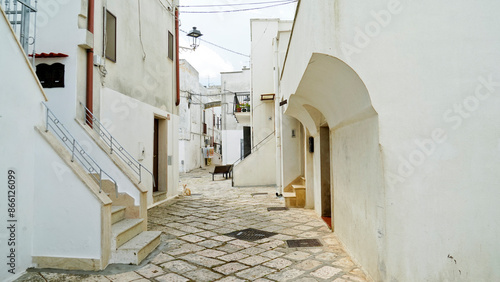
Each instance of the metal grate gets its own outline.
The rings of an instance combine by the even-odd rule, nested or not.
[[[276,235],[277,235],[277,233],[269,232],[250,228],[245,230],[235,231],[224,235],[232,237],[242,240],[249,241],[254,241],[270,237]]]
[[[268,207],[267,210],[270,211],[282,211],[289,210],[289,208],[287,207]]]
[[[198,193],[195,193],[191,194],[191,196],[201,196],[203,195]]]
[[[253,198],[253,196],[268,195],[268,193],[252,193],[251,195]]]
[[[298,240],[286,240],[287,244],[289,248],[309,247],[318,247],[323,246],[321,242],[317,239],[300,239]]]

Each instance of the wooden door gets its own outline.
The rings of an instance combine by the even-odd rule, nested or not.
[[[153,192],[157,192],[158,190],[159,176],[158,178],[159,164],[159,154],[158,156],[159,150],[159,120],[155,118],[154,121],[154,142],[153,163],[153,171],[154,181],[155,183],[153,188]]]

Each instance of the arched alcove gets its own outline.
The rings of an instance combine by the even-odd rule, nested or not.
[[[367,254],[375,254],[384,242],[378,235],[384,228],[385,217],[379,210],[385,208],[385,190],[382,161],[379,143],[379,133],[378,116],[372,105],[368,89],[356,72],[344,62],[330,55],[313,53],[294,94],[290,95],[285,113],[299,120],[315,138],[315,147],[327,144],[326,150],[315,149],[313,160],[314,201],[316,212],[323,217],[325,209],[316,205],[323,206],[325,194],[322,185],[325,175],[321,170],[328,166],[331,196],[333,229],[339,238],[348,246],[358,259],[370,268],[377,268],[377,258]]]

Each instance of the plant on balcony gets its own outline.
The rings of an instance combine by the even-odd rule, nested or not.
[[[236,106],[236,112],[241,112],[241,110],[242,110],[240,105],[238,103]]]

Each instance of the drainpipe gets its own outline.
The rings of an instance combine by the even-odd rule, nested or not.
[[[276,152],[276,177],[277,193],[282,195],[282,174],[281,149],[282,151],[281,142],[281,111],[279,103],[280,103],[279,75],[279,60],[278,41],[277,37],[273,39],[274,51],[274,58],[273,62],[274,66],[274,81],[275,103],[275,130]]]
[[[175,105],[179,107],[180,101],[180,86],[179,65],[179,11],[177,5],[175,8],[175,25],[176,55],[176,101]]]
[[[93,115],[93,53],[93,47],[87,50],[86,74],[86,106],[89,112]],[[88,0],[88,6],[87,29],[93,36],[94,30],[94,0]],[[88,113],[85,113],[86,121],[89,126],[92,126],[92,119],[88,117]]]

